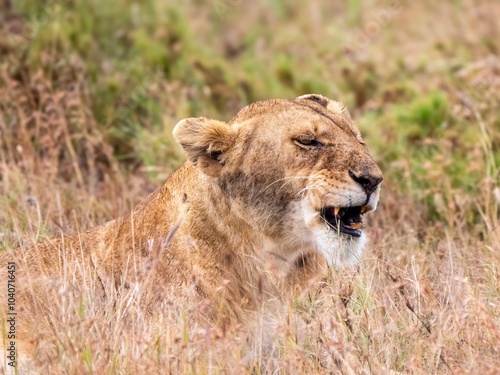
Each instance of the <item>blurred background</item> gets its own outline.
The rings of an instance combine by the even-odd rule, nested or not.
[[[471,370],[494,374],[499,369],[500,235],[499,225],[500,179],[500,1],[492,0],[409,1],[355,0],[344,1],[210,0],[206,1],[130,0],[0,0],[0,250],[57,235],[75,233],[124,214],[163,182],[184,160],[170,133],[179,119],[200,115],[228,121],[244,105],[264,98],[291,98],[311,92],[324,95],[347,104],[385,177],[378,212],[367,219],[371,243],[364,260],[365,271],[349,282],[349,300],[341,290],[332,290],[340,311],[347,311],[335,321],[350,323],[336,327],[337,336],[346,338],[340,345],[363,364],[367,357],[390,368],[417,373],[467,373]]]

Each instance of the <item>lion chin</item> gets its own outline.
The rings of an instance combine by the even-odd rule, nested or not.
[[[58,322],[57,311],[49,307],[63,304],[61,288],[53,286],[63,284],[65,296],[71,291],[89,293],[98,314],[100,307],[117,305],[112,299],[129,290],[139,294],[141,315],[152,321],[170,320],[166,326],[182,329],[186,324],[186,306],[193,306],[187,329],[203,324],[228,330],[232,327],[243,327],[248,337],[249,352],[256,347],[269,347],[273,340],[273,333],[295,291],[302,291],[324,271],[324,262],[331,266],[351,265],[360,260],[367,239],[363,217],[377,207],[382,176],[347,109],[342,104],[320,95],[312,94],[292,99],[274,99],[257,102],[244,107],[229,123],[200,117],[181,120],[174,128],[174,136],[185,152],[187,161],[167,182],[124,217],[77,235],[54,239],[22,249],[0,253],[3,266],[16,261],[19,279],[31,281],[17,290],[19,317],[22,322],[17,333],[19,356],[33,359],[33,373],[37,373],[36,353],[43,349],[45,358],[59,358],[60,353],[50,345],[57,333],[47,321]]]

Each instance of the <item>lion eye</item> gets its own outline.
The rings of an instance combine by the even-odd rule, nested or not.
[[[323,145],[323,143],[313,138],[294,138],[294,143],[299,146],[303,148],[309,148],[307,149],[314,148],[321,148]]]

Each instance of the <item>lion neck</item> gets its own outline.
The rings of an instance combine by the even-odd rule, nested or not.
[[[193,256],[200,257],[197,261],[202,262],[202,258],[214,260],[214,264],[224,265],[220,267],[213,267],[203,270],[204,276],[211,284],[226,283],[227,295],[234,300],[245,300],[248,308],[257,308],[256,304],[261,304],[270,299],[279,299],[279,291],[287,274],[290,270],[291,262],[285,261],[279,256],[278,244],[243,215],[235,202],[235,198],[226,193],[216,179],[205,175],[197,170],[195,166],[186,165],[183,180],[186,187],[190,186],[191,190],[184,205],[182,221],[190,225],[181,229],[187,231],[194,244],[200,250]],[[242,287],[240,280],[249,280],[248,286]],[[186,171],[189,175],[187,179]]]

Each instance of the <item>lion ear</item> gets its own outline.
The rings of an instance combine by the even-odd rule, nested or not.
[[[235,132],[227,123],[215,120],[208,119],[203,116],[198,118],[186,118],[177,123],[173,131],[174,138],[183,148],[187,154],[187,158],[195,164],[204,173],[214,177],[218,177],[223,166],[223,154],[234,144],[236,137]]]
[[[328,110],[334,113],[347,117],[348,119],[352,119],[350,113],[346,107],[341,103],[337,101],[332,100],[324,96],[317,94],[308,94],[297,97],[297,99],[303,99],[312,101],[319,104],[324,107]]]

